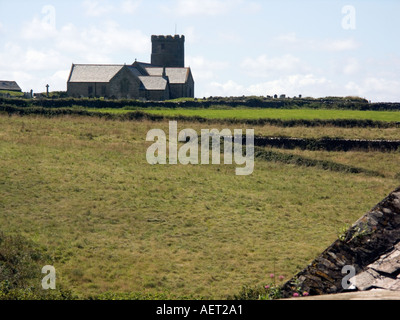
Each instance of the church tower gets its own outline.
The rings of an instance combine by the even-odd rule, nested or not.
[[[184,45],[185,41],[185,37],[177,35],[173,36],[158,36],[154,35],[151,38],[152,44],[151,64],[162,67],[185,67],[185,63],[184,59],[185,55]]]

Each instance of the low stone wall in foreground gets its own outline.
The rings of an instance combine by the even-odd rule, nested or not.
[[[374,289],[400,290],[400,187],[389,195],[369,212],[363,216],[307,267],[286,283],[282,287],[284,297],[292,297],[294,292],[306,292],[312,295],[332,294],[358,290],[360,291]],[[349,267],[354,270],[355,276],[351,278],[347,274]],[[348,282],[342,283],[345,277],[349,278]]]

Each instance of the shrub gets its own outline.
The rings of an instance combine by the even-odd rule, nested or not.
[[[41,280],[43,277],[41,270],[44,265],[51,263],[51,259],[44,249],[34,243],[29,241],[18,235],[14,236],[6,235],[0,230],[0,300],[71,300],[76,298],[71,292],[60,287],[55,290],[43,290],[41,287]]]
[[[282,298],[282,292],[281,287],[277,285],[275,279],[275,275],[271,273],[270,278],[272,282],[262,287],[258,286],[256,287],[250,287],[246,286],[242,287],[241,291],[237,294],[232,297],[228,297],[228,299],[233,300],[273,300]],[[284,276],[279,276],[279,280],[283,280]]]

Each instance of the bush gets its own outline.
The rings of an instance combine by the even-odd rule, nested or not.
[[[255,287],[244,286],[239,293],[232,297],[228,297],[229,300],[273,300],[282,298],[282,287],[276,284],[275,274],[271,274],[269,278],[273,281],[271,283],[262,287],[259,286]],[[279,276],[279,280],[281,281],[285,278],[283,276]]]
[[[59,288],[55,290],[43,290],[41,287],[41,281],[44,275],[40,272],[43,266],[51,263],[51,259],[44,249],[20,236],[9,236],[0,231],[0,300],[71,300],[76,298],[70,291]]]

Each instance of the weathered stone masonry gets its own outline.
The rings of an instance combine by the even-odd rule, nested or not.
[[[185,67],[185,52],[184,48],[185,38],[186,37],[177,35],[173,36],[158,36],[154,35],[151,37],[152,45],[151,64],[156,66],[169,67],[176,67],[181,68]]]
[[[291,297],[298,287],[312,295],[328,294],[345,292],[341,282],[346,275],[341,272],[345,265],[354,266],[357,275],[350,280],[357,290],[367,290],[375,288],[380,288],[390,290],[400,290],[400,186],[360,219],[345,233],[308,266],[282,287],[284,296]]]

